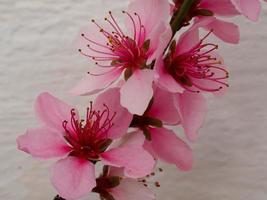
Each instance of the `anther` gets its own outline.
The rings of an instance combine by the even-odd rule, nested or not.
[[[90,21],[94,23],[96,21],[93,19]]]
[[[159,182],[155,182],[155,186],[158,187],[160,187],[160,183]]]
[[[82,32],[81,36],[84,37],[84,34]]]

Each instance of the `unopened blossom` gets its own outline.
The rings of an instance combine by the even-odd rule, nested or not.
[[[60,196],[66,199],[78,199],[89,193],[96,185],[94,164],[100,161],[105,164],[118,167],[123,167],[125,176],[136,178],[144,176],[152,170],[154,166],[154,159],[139,145],[131,145],[114,148],[109,148],[112,140],[120,137],[126,132],[132,118],[131,114],[119,104],[119,90],[116,88],[108,90],[104,93],[98,96],[94,103],[89,105],[84,119],[80,118],[76,109],[56,98],[48,93],[43,93],[38,96],[35,105],[36,113],[42,123],[41,127],[28,129],[26,133],[17,139],[18,148],[23,151],[30,154],[34,157],[43,159],[54,158],[60,158],[51,168],[51,181]]]
[[[152,191],[147,187],[144,186],[142,181],[140,179],[128,178],[123,175],[123,171],[121,168],[117,168],[108,166],[104,166],[104,168],[103,172],[100,177],[99,176],[96,180],[96,186],[93,190],[93,192],[99,193],[101,199],[110,200],[114,200],[112,199],[119,200],[141,200],[139,199],[146,200],[155,200],[155,196]]]
[[[122,11],[126,18],[125,22],[126,30],[120,26],[115,16],[111,11],[105,19],[105,24],[100,24],[94,20],[91,21],[91,25],[86,29],[81,32],[79,43],[79,52],[84,56],[94,61],[96,67],[89,71],[85,78],[74,88],[72,89],[72,93],[79,95],[93,94],[106,88],[123,76],[126,81],[122,86],[120,91],[121,95],[121,105],[129,110],[132,114],[143,114],[149,102],[153,95],[152,83],[153,79],[153,72],[150,65],[152,61],[162,54],[170,39],[171,35],[171,31],[168,22],[169,12],[168,14],[169,6],[168,1],[164,0],[132,0],[127,11]]]
[[[221,17],[227,17],[227,18],[235,16],[240,15],[240,12],[235,8],[230,0],[196,0],[191,7],[189,12],[185,20],[185,25],[190,22],[190,20],[194,18],[194,27],[202,27],[208,31],[213,30],[213,34],[219,38],[226,42],[235,44],[239,42],[240,37],[239,30],[238,26],[233,23],[222,20]],[[176,6],[175,7],[174,11],[179,10],[184,0],[175,0],[174,2]]]
[[[235,6],[237,10],[249,19],[253,21],[257,21],[259,17],[261,9],[261,7],[260,0],[231,0],[232,2]],[[265,0],[263,1],[267,2],[267,0]]]
[[[181,123],[181,118],[176,106],[176,96],[169,92],[163,90],[159,88],[155,88],[153,99],[151,101],[149,106],[145,112],[142,116],[134,115],[131,127],[135,127],[141,130],[135,134],[139,134],[138,139],[140,145],[143,142],[146,149],[156,158],[171,164],[175,164],[179,169],[184,170],[191,170],[193,163],[193,157],[191,148],[171,130],[166,127],[168,125],[177,125]],[[144,142],[144,135],[146,139]],[[134,138],[135,141],[138,138]]]

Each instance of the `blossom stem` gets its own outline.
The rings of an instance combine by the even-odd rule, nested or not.
[[[173,20],[171,24],[172,32],[173,36],[175,35],[177,31],[178,31],[182,28],[184,20],[190,10],[190,9],[192,5],[195,1],[196,0],[184,0],[184,1],[176,16]]]

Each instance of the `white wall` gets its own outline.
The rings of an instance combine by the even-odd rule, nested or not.
[[[49,91],[70,102],[84,105],[88,102],[88,98],[69,98],[65,91],[71,87],[87,70],[89,65],[77,52],[73,47],[73,42],[81,26],[85,26],[91,17],[102,18],[104,9],[122,9],[127,2],[122,3],[118,1],[96,0],[0,0],[0,53],[1,57],[0,66],[0,174],[0,199],[15,200],[51,200],[55,192],[49,183],[47,170],[48,164],[44,162],[35,161],[27,155],[16,150],[15,138],[28,127],[36,125],[32,104],[36,95],[42,91]],[[195,156],[195,167],[190,173],[181,173],[173,166],[164,166],[165,172],[160,178],[162,187],[158,190],[158,200],[267,200],[267,194],[267,97],[266,89],[267,83],[267,56],[267,9],[266,4],[259,24],[253,24],[240,18],[235,20],[240,24],[242,36],[241,45],[233,46],[225,44],[220,45],[220,50],[231,70],[231,87],[228,94],[223,98],[210,101],[210,109],[205,126],[202,130],[199,141],[193,145]]]

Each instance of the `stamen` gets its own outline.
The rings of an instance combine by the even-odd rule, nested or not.
[[[128,16],[132,22],[134,30],[134,40],[136,40],[136,25],[134,20],[132,16],[126,11],[122,11],[122,13],[127,14],[125,15],[129,15]]]

